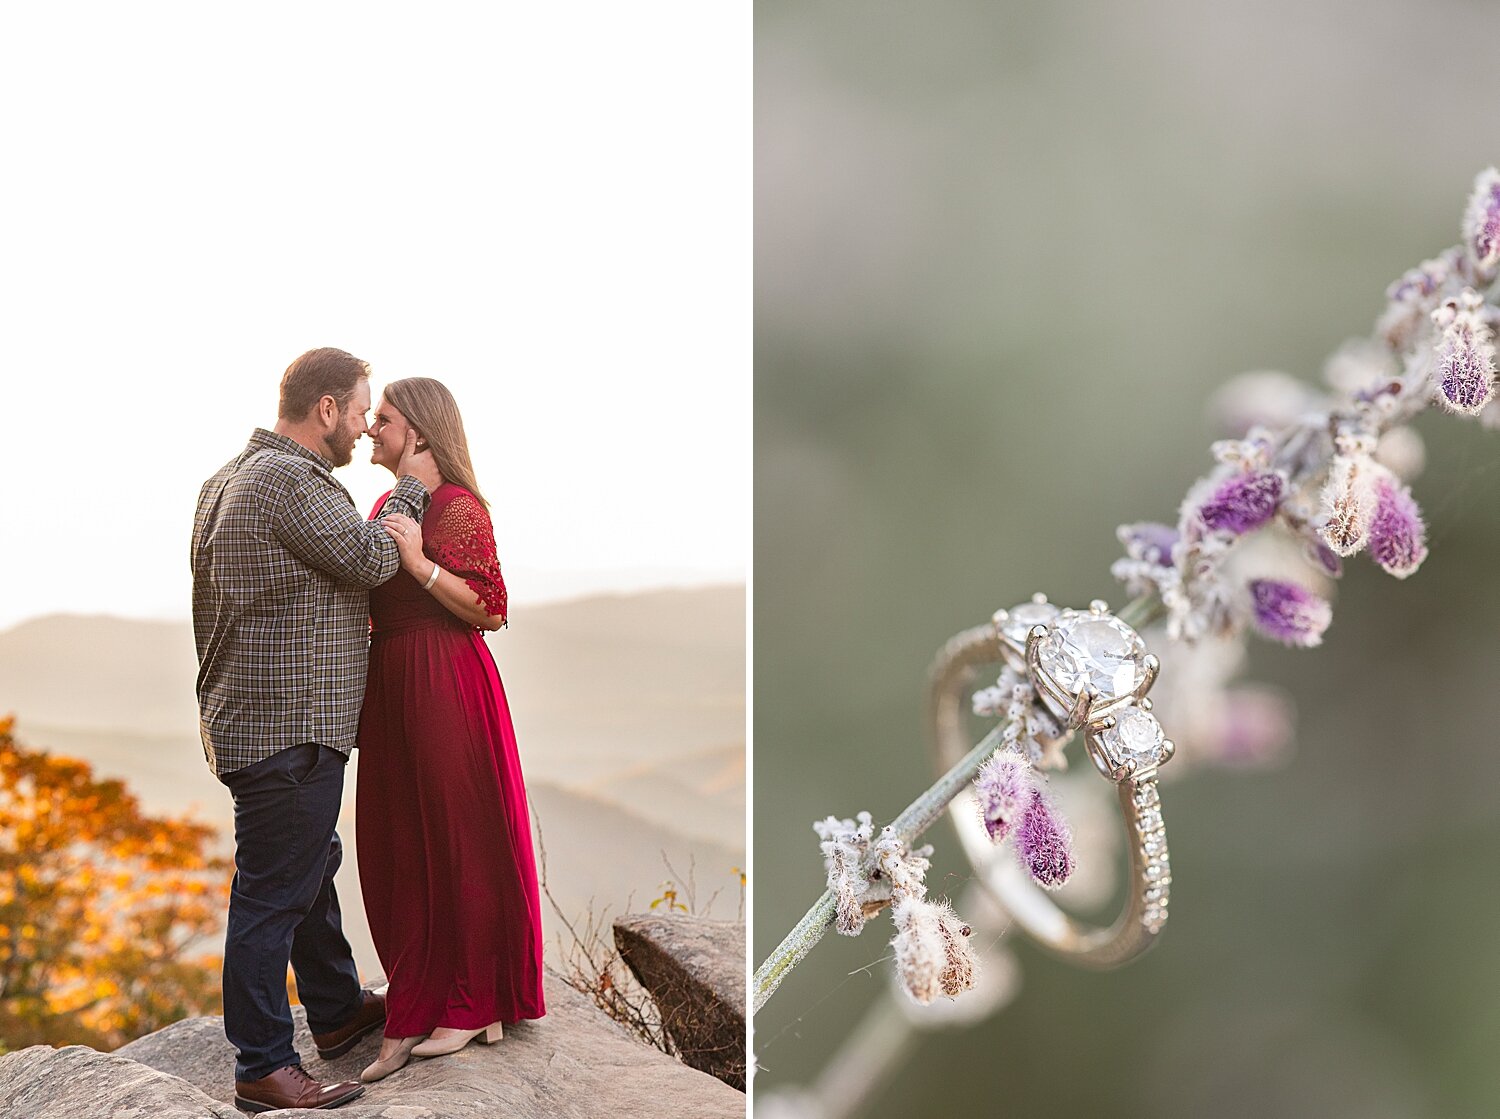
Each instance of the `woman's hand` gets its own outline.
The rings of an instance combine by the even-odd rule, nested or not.
[[[423,554],[422,532],[419,524],[407,516],[395,512],[381,518],[381,524],[397,543],[402,567],[415,577],[424,578],[430,573],[431,563]]]

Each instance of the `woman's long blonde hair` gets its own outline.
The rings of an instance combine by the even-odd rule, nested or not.
[[[461,414],[451,393],[440,381],[425,377],[412,377],[389,382],[383,389],[384,399],[405,416],[409,424],[419,433],[433,454],[445,480],[460,486],[472,493],[488,509],[488,504],[477,486]]]

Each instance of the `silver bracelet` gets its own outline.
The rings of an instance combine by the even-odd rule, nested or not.
[[[431,590],[438,578],[441,568],[435,563],[431,574],[423,586],[423,590]]]

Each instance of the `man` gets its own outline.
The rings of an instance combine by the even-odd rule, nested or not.
[[[324,1086],[304,1071],[295,1048],[285,975],[290,962],[320,1057],[337,1057],[385,1021],[384,998],[362,991],[341,921],[333,880],[342,858],[336,829],[346,761],[355,741],[369,655],[367,589],[389,580],[399,569],[398,548],[381,523],[364,520],[330,470],[349,463],[371,406],[367,364],[339,349],[311,350],[292,363],[281,381],[279,417],[274,430],[256,429],[244,451],[205,483],[199,496],[192,541],[194,627],[200,668],[197,682],[202,740],[208,761],[234,799],[236,852],[223,970],[225,1032],[237,1051],[235,1104],[247,1111],[335,1107],[360,1095],[363,1086],[353,1081]],[[419,520],[441,477],[430,450],[418,453],[410,432],[385,509]]]

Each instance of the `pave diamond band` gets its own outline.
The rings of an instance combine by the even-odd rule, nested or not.
[[[931,670],[929,716],[938,769],[943,773],[971,749],[964,712],[977,669],[1002,661],[1029,677],[1040,699],[1064,724],[1063,735],[1082,730],[1088,755],[1098,771],[1115,783],[1127,837],[1130,884],[1124,910],[1110,927],[1099,927],[1071,916],[1033,882],[1016,859],[1005,857],[988,836],[970,789],[956,796],[950,809],[963,847],[978,876],[1023,931],[1052,953],[1082,966],[1103,970],[1120,966],[1150,948],[1167,920],[1171,873],[1156,772],[1174,753],[1145,696],[1160,668],[1136,633],[1096,601],[1087,611],[1060,610],[1039,596],[1030,603],[996,614],[991,624],[958,633],[942,648]]]
[[[1134,814],[1132,861],[1143,864],[1144,883],[1138,886],[1141,897],[1140,920],[1143,926],[1153,935],[1159,932],[1166,922],[1171,880],[1169,856],[1155,777],[1132,783],[1129,812]]]

